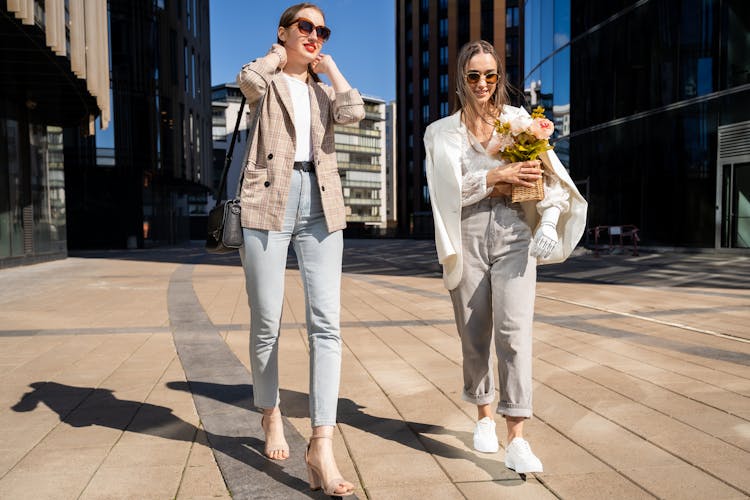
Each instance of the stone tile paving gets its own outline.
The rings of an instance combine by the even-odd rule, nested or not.
[[[534,344],[535,416],[527,425],[528,438],[545,465],[545,473],[522,478],[501,466],[503,454],[479,454],[470,449],[474,409],[460,399],[460,346],[454,331],[451,309],[429,241],[347,240],[345,254],[342,306],[344,357],[336,452],[343,473],[357,484],[360,498],[395,498],[419,495],[431,498],[744,498],[750,493],[750,329],[750,258],[740,254],[658,254],[593,256],[583,251],[563,265],[540,267]],[[189,281],[208,323],[242,366],[248,367],[248,311],[237,256],[206,256],[198,246],[147,251],[87,253],[62,261],[0,271],[0,425],[0,498],[228,498],[234,472],[218,469],[189,388],[220,399],[245,385],[221,386],[221,376],[207,388],[187,379],[172,337],[167,291],[177,272],[191,272]],[[307,417],[307,351],[302,286],[290,255],[281,343],[282,407],[294,436],[295,460],[270,475],[255,444],[237,466],[245,482],[270,477],[260,496],[278,499],[289,485],[301,497],[310,497],[301,480],[274,481],[284,469],[295,478],[310,426]],[[238,431],[254,443],[253,422]],[[258,414],[234,406],[250,423]]]

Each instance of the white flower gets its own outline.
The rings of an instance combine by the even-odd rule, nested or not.
[[[531,117],[523,115],[520,115],[510,120],[510,124],[511,132],[513,136],[517,136],[524,132],[531,127],[533,121]]]

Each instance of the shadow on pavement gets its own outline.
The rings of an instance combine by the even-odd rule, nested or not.
[[[421,452],[426,452],[445,458],[470,460],[492,477],[497,477],[498,468],[510,477],[518,477],[525,480],[525,476],[506,469],[503,462],[498,458],[488,459],[469,451],[473,446],[473,431],[458,431],[437,425],[374,416],[362,411],[366,408],[347,398],[340,398],[338,402],[338,422],[377,436],[382,439],[397,442]],[[167,382],[167,387],[175,390],[190,391],[194,393],[214,398],[218,395],[228,395],[246,391],[238,390],[245,387],[247,391],[252,391],[252,386],[228,386],[222,384],[199,382]],[[281,410],[284,416],[295,418],[309,418],[308,395],[297,391],[280,389]],[[455,437],[465,444],[465,448],[460,448],[441,442],[427,434],[448,435]],[[221,403],[234,404],[240,398],[219,396]],[[517,483],[506,483],[511,487]]]
[[[109,389],[70,386],[53,382],[36,382],[29,385],[31,388],[12,409],[17,412],[29,412],[34,410],[39,403],[43,403],[58,414],[61,421],[74,427],[100,426],[179,441],[193,442],[199,430],[196,426],[177,417],[170,408],[143,402],[117,399]],[[311,492],[307,482],[289,474],[276,462],[266,459],[263,454],[264,443],[257,438],[246,436],[226,436],[213,434],[205,431],[212,448],[264,473],[274,480],[311,498],[328,498],[317,492]]]

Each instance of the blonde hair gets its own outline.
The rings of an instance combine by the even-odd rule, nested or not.
[[[479,40],[466,43],[460,50],[457,60],[456,83],[456,107],[454,111],[461,111],[464,116],[464,121],[468,126],[473,127],[477,120],[488,118],[494,119],[498,116],[503,106],[509,102],[507,91],[507,81],[504,69],[500,58],[492,45],[484,40]],[[480,104],[466,81],[466,72],[470,61],[475,55],[484,53],[491,55],[496,60],[498,79],[494,91],[485,105]]]

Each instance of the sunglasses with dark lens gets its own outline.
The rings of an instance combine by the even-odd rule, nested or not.
[[[483,74],[477,71],[468,71],[465,76],[468,83],[473,84],[477,84],[483,77],[486,83],[490,85],[497,83],[499,76],[497,72],[490,72]]]
[[[309,36],[314,30],[318,38],[324,42],[328,40],[331,34],[330,28],[323,26],[316,26],[313,22],[308,19],[304,18],[299,18],[288,25],[291,26],[296,23],[301,34],[305,36]]]

